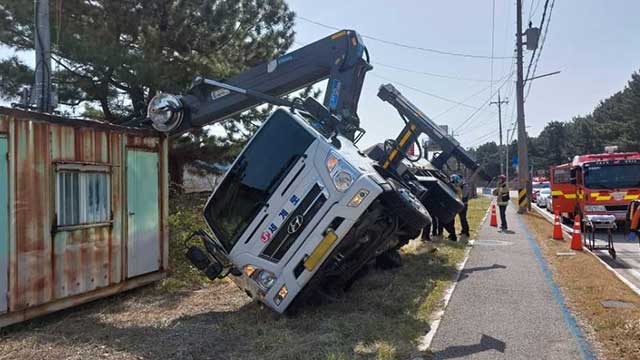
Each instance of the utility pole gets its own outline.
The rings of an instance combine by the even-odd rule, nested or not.
[[[518,146],[518,175],[519,179],[518,200],[519,207],[518,212],[523,213],[530,209],[531,183],[530,185],[528,158],[527,139],[524,110],[524,86],[523,63],[523,44],[522,21],[522,0],[516,0],[517,25],[516,23],[517,30],[516,39],[517,80],[516,85]]]
[[[509,148],[510,144],[509,140],[510,136],[509,137],[510,132],[514,130],[515,129],[507,129],[506,132],[507,143],[506,148],[506,158],[504,164],[506,171],[506,183],[508,187],[509,185],[509,170],[510,166],[509,161]]]
[[[51,90],[51,70],[50,32],[49,9],[49,0],[34,0],[35,40],[36,67],[35,72],[35,83],[31,104],[35,106],[39,112],[48,112],[52,111]]]
[[[500,97],[500,91],[498,91],[498,101],[496,102],[490,102],[490,104],[493,104],[498,106],[499,111],[498,115],[500,116],[498,117],[499,123],[499,148],[500,168],[500,174],[504,174],[503,148],[503,146],[502,125],[501,116],[501,108],[502,104],[508,104],[508,100],[501,100]]]

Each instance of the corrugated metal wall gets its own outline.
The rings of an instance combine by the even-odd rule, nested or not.
[[[85,128],[76,122],[72,125],[55,123],[55,118],[50,122],[32,120],[30,113],[12,111],[11,115],[0,115],[0,133],[6,134],[9,141],[10,219],[9,311],[15,311],[109,286],[126,280],[126,195],[125,190],[126,169],[125,152],[128,147],[142,148],[160,153],[160,235],[163,270],[167,263],[166,240],[168,236],[166,222],[168,196],[166,192],[166,141],[154,136],[129,133],[118,129],[103,129],[88,121]],[[108,166],[111,177],[111,200],[112,224],[98,226],[87,226],[64,230],[55,229],[55,186],[56,166],[62,163],[77,163],[103,165]]]

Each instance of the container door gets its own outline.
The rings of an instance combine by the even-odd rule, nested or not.
[[[8,167],[8,142],[5,136],[0,135],[0,314],[7,311],[8,272],[9,242],[9,215],[8,196],[9,190]]]
[[[128,221],[127,256],[127,277],[129,278],[159,270],[161,262],[160,253],[159,201],[158,154],[153,152],[134,150],[127,150],[127,199]]]

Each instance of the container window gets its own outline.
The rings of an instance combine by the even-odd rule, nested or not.
[[[106,172],[94,171],[58,170],[56,174],[56,194],[57,226],[69,226],[102,223],[109,222],[111,210],[110,197],[110,174]]]

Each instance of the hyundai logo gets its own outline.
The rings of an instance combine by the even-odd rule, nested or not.
[[[303,215],[296,215],[289,224],[287,228],[288,235],[289,234],[293,234],[297,232],[302,226],[304,222],[304,218]]]

